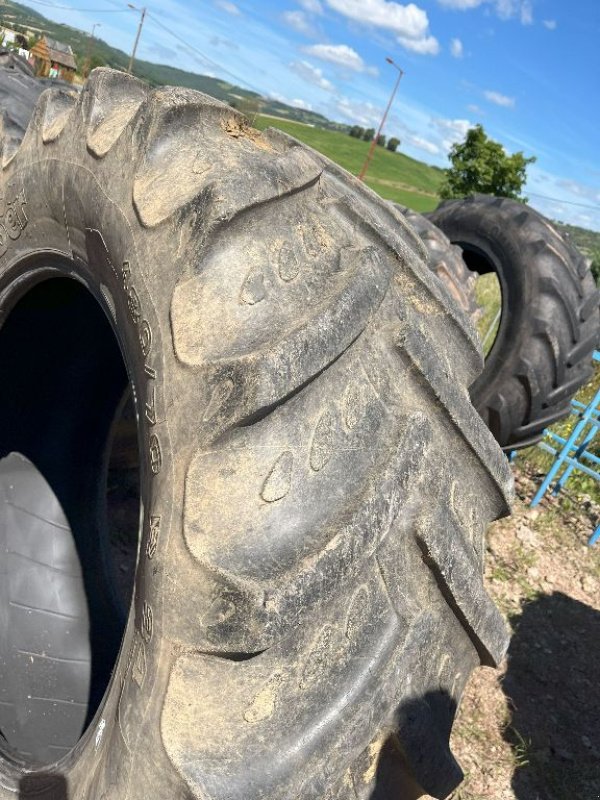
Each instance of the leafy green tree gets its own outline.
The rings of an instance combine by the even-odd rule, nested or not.
[[[359,139],[363,138],[364,132],[364,128],[361,127],[361,126],[355,125],[351,127],[349,131],[349,135],[355,138],[359,138]]]
[[[388,141],[386,146],[389,151],[395,152],[399,146],[400,145],[400,141],[399,139],[395,137],[391,137]]]
[[[375,135],[375,129],[373,128],[369,128],[364,131],[362,138],[366,141],[372,141]]]
[[[536,157],[525,157],[521,151],[508,156],[501,144],[489,138],[480,124],[468,130],[464,142],[452,145],[448,156],[453,166],[445,170],[445,177],[438,192],[443,199],[464,197],[478,193],[510,198],[527,203],[527,198],[521,197],[520,192],[526,180],[526,167],[535,161]]]
[[[377,139],[377,145],[383,147],[385,147],[386,141],[386,139],[385,135],[380,134]]]

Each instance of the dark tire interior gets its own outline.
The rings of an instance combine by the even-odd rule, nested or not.
[[[91,668],[87,704],[82,713],[82,726],[74,740],[65,742],[59,726],[49,732],[47,725],[39,724],[39,741],[29,742],[28,748],[11,743],[11,734],[3,729],[0,747],[25,764],[56,761],[61,749],[72,748],[96,713],[107,688],[119,652],[133,589],[139,527],[139,460],[136,419],[127,372],[115,333],[99,303],[84,285],[75,280],[61,277],[43,280],[28,290],[14,306],[0,329],[0,372],[3,378],[0,394],[0,460],[15,452],[27,458],[46,481],[64,513],[81,570],[87,614]],[[53,660],[50,677],[32,667],[23,671],[22,681],[33,681],[37,692],[43,680],[69,687],[69,658]],[[36,636],[35,622],[26,622],[32,626],[31,636]],[[61,743],[53,750],[49,738]],[[39,648],[47,647],[48,642],[39,641]],[[0,624],[5,610],[0,607]],[[51,695],[53,685],[46,687]]]

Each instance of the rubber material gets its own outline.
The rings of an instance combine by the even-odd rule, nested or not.
[[[463,248],[463,257],[470,268],[483,273],[496,270],[502,290],[502,315],[497,336],[481,374],[470,388],[472,401],[500,444],[508,450],[531,445],[540,439],[544,428],[569,414],[571,398],[592,376],[592,352],[597,347],[600,333],[599,292],[583,257],[572,245],[563,239],[549,221],[528,206],[509,199],[477,196],[461,200],[443,202],[429,217],[453,243]]]
[[[398,204],[394,204],[420,236],[427,250],[429,266],[442,281],[452,297],[474,325],[481,315],[481,310],[478,306],[475,293],[476,273],[468,269],[462,257],[462,250],[451,243],[442,231],[425,216],[413,210]]]
[[[123,73],[96,70],[75,105],[66,93],[43,94],[23,142],[2,173],[3,195],[19,197],[28,217],[0,264],[0,288],[18,285],[41,250],[56,254],[104,306],[122,345],[138,413],[144,460],[142,474],[143,535],[132,610],[114,677],[98,714],[76,749],[48,772],[63,776],[72,794],[82,800],[116,800],[154,797],[265,800],[419,796],[423,791],[442,799],[460,782],[461,772],[449,749],[448,735],[464,683],[475,665],[499,663],[508,644],[505,624],[482,586],[483,537],[489,521],[507,513],[513,488],[507,462],[468,399],[467,390],[483,363],[473,330],[425,265],[423,244],[409,226],[362,183],[300,143],[274,130],[255,132],[237,112],[209,97],[184,89],[150,89]],[[0,799],[7,800],[23,782],[26,770],[0,757]],[[51,797],[53,783],[40,774],[35,797]]]
[[[91,659],[86,596],[78,554],[67,520],[54,493],[34,465],[22,456],[14,453],[0,461],[0,731],[13,745],[36,761],[53,761],[71,750],[56,744],[42,749],[37,747],[40,727],[53,731],[52,739],[70,741],[79,737],[84,727],[91,676]],[[68,671],[57,671],[54,664],[62,659],[71,665]]]

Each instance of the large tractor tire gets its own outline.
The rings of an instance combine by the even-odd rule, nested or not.
[[[462,777],[447,744],[453,717],[468,675],[477,664],[498,664],[507,646],[506,626],[482,585],[485,527],[510,509],[511,479],[505,458],[468,399],[467,389],[483,366],[477,341],[426,266],[422,243],[389,207],[348,173],[279,131],[255,132],[235,110],[207,96],[179,88],[155,89],[111,70],[95,70],[77,101],[61,90],[42,94],[19,150],[3,159],[0,274],[0,454],[10,529],[5,537],[0,614],[0,798],[87,799],[264,800],[446,797]],[[130,605],[117,585],[106,490],[112,449],[128,390],[133,400],[139,449],[139,543]],[[59,526],[55,547],[42,546],[53,525]],[[30,581],[53,574],[53,592]],[[19,474],[31,484],[48,489],[21,492]],[[22,674],[8,681],[7,664]],[[89,644],[79,633],[88,619]]]
[[[427,217],[455,244],[461,247],[467,267],[481,275],[495,271],[499,281],[502,299],[500,323],[493,346],[487,356],[484,369],[470,388],[472,401],[502,447],[508,450],[525,447],[539,441],[545,428],[569,414],[571,397],[590,379],[593,371],[591,352],[597,347],[600,334],[599,294],[592,275],[583,257],[569,242],[565,241],[547,219],[526,205],[509,199],[475,195],[464,200],[446,201]]]
[[[425,216],[411,209],[396,204],[396,208],[401,212],[413,228],[420,236],[427,250],[429,266],[440,279],[450,294],[466,316],[475,324],[481,315],[481,310],[477,302],[475,290],[476,282],[476,273],[469,270],[463,258],[461,249],[457,246],[452,244],[443,232]]]

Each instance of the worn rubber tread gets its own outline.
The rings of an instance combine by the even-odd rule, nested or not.
[[[413,210],[398,204],[394,204],[418,233],[426,246],[429,266],[440,278],[465,315],[475,324],[481,315],[481,310],[477,303],[475,293],[476,273],[468,269],[463,259],[461,250],[450,242],[443,232],[425,216]]]
[[[27,237],[41,211],[56,223],[56,239],[78,265],[90,259],[102,277],[108,312],[136,346],[147,471],[154,482],[148,498],[136,596],[123,653],[98,726],[63,769],[70,785],[86,800],[165,796],[176,798],[348,798],[388,785],[390,800],[400,780],[443,798],[462,777],[447,743],[454,713],[468,673],[482,660],[500,659],[505,628],[482,595],[483,536],[488,522],[506,513],[512,492],[510,472],[491,436],[469,402],[467,387],[483,363],[475,334],[424,263],[421,240],[377,196],[322,157],[280,132],[254,132],[236,112],[207,96],[173,87],[149,91],[129,78],[102,69],[94,74],[52,141],[44,141],[42,105],[34,112],[28,133],[6,171],[7,182],[30,171],[38,189]],[[435,510],[450,539],[453,578],[437,548],[442,539],[424,527]],[[0,759],[2,781],[15,780],[11,768]],[[426,541],[434,570],[418,544]]]

